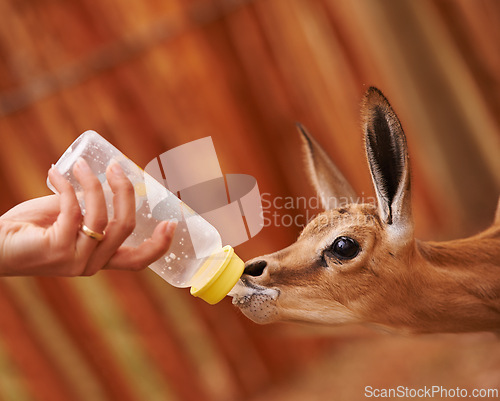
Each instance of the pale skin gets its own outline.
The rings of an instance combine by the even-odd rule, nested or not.
[[[136,248],[122,245],[123,241],[130,235],[135,226],[135,202],[133,186],[117,163],[111,164],[106,171],[106,176],[113,193],[114,216],[108,221],[102,185],[83,159],[75,163],[74,174],[83,188],[86,207],[85,217],[81,212],[73,187],[54,167],[50,169],[48,174],[50,181],[59,193],[26,201],[14,207],[0,217],[0,276],[90,276],[103,269],[132,270],[141,270],[162,256],[169,248],[174,232],[176,224],[166,221],[159,223],[150,238]],[[97,233],[106,232],[103,241],[97,241],[84,234],[80,229],[82,223]]]

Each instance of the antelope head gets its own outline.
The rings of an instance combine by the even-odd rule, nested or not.
[[[440,245],[441,252],[436,251],[437,245],[415,241],[411,202],[409,160],[405,136],[399,120],[387,100],[377,88],[370,88],[365,96],[362,108],[362,118],[367,158],[376,195],[376,203],[356,203],[358,198],[350,185],[317,142],[301,127],[309,175],[325,210],[314,218],[303,230],[295,243],[280,251],[255,258],[247,262],[233,302],[249,318],[258,323],[285,321],[336,324],[367,322],[405,331],[419,332],[438,331],[462,331],[500,328],[500,252],[499,217],[484,242],[491,257],[484,262],[474,261],[499,277],[491,283],[488,296],[495,298],[494,305],[485,306],[477,284],[471,284],[476,290],[464,291],[465,276],[460,269],[453,269],[450,274],[445,271],[453,260],[467,263],[467,256],[460,254],[460,247],[455,244]],[[467,312],[456,312],[465,300]],[[454,315],[453,322],[446,323],[443,316]],[[449,261],[440,254],[451,255]],[[460,324],[461,319],[469,319],[466,323]],[[473,275],[466,280],[475,281]],[[498,308],[488,314],[492,307]]]

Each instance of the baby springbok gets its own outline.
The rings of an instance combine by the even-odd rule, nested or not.
[[[320,214],[306,226],[295,243],[280,251],[248,261],[233,302],[248,317],[259,324],[279,321],[294,321],[329,324],[372,323],[394,330],[417,333],[444,332],[500,331],[500,202],[496,214],[494,224],[487,230],[470,238],[438,243],[415,240],[411,205],[409,161],[405,136],[399,121],[387,100],[377,88],[370,88],[366,93],[362,110],[366,152],[377,199],[377,205],[349,202],[336,208],[338,200],[358,199],[352,188],[315,140],[301,127],[310,177],[326,211]]]

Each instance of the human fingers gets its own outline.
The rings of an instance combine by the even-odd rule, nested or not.
[[[94,174],[85,160],[81,158],[74,164],[73,172],[75,177],[82,187],[84,196],[85,206],[85,215],[83,219],[83,224],[91,230],[99,234],[103,233],[107,225],[108,220],[106,204],[103,189],[100,181]],[[82,264],[84,276],[88,267],[87,262],[92,253],[99,243],[96,239],[90,237],[81,231],[76,244],[76,258],[78,262]]]
[[[130,270],[140,270],[146,267],[160,258],[167,252],[171,244],[174,233],[177,223],[172,221],[163,221],[157,225],[151,237],[136,248],[122,246],[116,252],[105,267],[107,269]]]
[[[50,195],[28,200],[15,206],[0,217],[2,219],[7,219],[12,221],[25,222],[29,222],[43,227],[47,227],[55,222],[60,212],[59,199],[59,195]]]
[[[55,223],[51,228],[58,240],[69,240],[74,241],[77,232],[82,219],[81,210],[73,187],[62,175],[54,165],[48,172],[48,176],[51,183],[58,192],[59,203],[59,209],[60,211]]]
[[[90,258],[88,262],[88,267],[86,274],[93,274],[102,268],[111,258],[123,242],[132,232],[135,226],[135,197],[133,185],[124,173],[120,165],[116,162],[112,162],[108,167],[106,174],[109,185],[113,193],[113,217],[109,222],[106,228],[106,235],[103,241],[99,245]]]

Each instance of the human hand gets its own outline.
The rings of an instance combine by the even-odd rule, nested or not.
[[[133,186],[117,162],[111,164],[106,171],[107,180],[113,193],[114,216],[108,221],[104,194],[101,184],[84,160],[80,159],[74,166],[74,175],[83,188],[87,214],[83,218],[73,187],[54,167],[49,170],[49,179],[59,194],[29,200],[14,207],[0,217],[0,276],[90,276],[103,269],[140,270],[161,257],[169,248],[177,223],[164,221],[158,224],[151,237],[136,248],[125,246],[121,244],[132,232],[135,226],[135,200]],[[81,223],[98,233],[106,232],[101,242],[91,238],[80,230]]]

